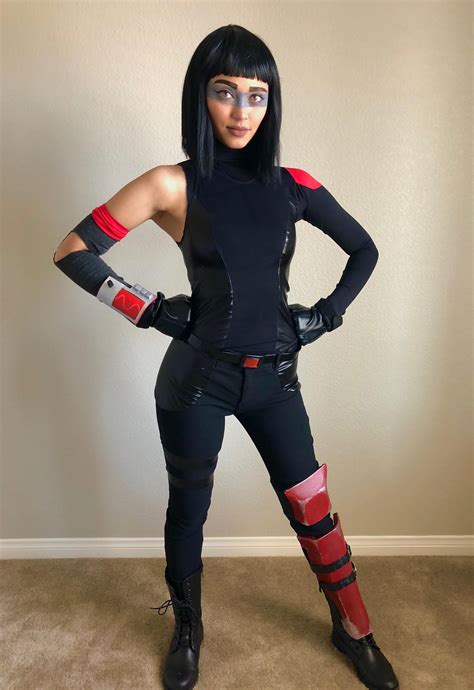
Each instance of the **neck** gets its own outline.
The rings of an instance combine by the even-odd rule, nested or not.
[[[244,148],[233,148],[226,145],[220,141],[214,136],[214,149],[215,165],[216,169],[220,170],[239,180],[251,179],[255,175],[257,155],[254,138]]]

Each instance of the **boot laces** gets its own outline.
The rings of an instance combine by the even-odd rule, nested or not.
[[[194,640],[194,631],[195,625],[198,625],[200,618],[198,613],[190,603],[176,599],[170,598],[158,607],[149,607],[150,609],[157,610],[159,615],[164,615],[172,604],[177,614],[177,622],[179,622],[177,640],[177,645],[180,646],[183,640],[183,632],[186,624],[190,625],[190,643],[193,648]]]
[[[178,599],[174,600],[171,598],[164,602],[158,607],[148,607],[153,610],[158,610],[158,615],[164,615],[167,611],[170,605],[173,605],[177,613],[180,620],[185,622],[198,623],[200,618],[197,612],[191,604],[187,602]]]
[[[377,644],[374,638],[372,633],[369,633],[369,634],[359,639],[358,641],[362,644],[366,646],[370,646],[380,651],[380,647]]]

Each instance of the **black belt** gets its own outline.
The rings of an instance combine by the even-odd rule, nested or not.
[[[298,351],[286,353],[279,353],[267,355],[255,355],[216,349],[211,346],[193,333],[192,332],[186,340],[186,342],[196,349],[203,351],[215,358],[223,361],[230,362],[248,368],[255,368],[264,363],[271,362],[277,365],[281,361],[292,360],[297,356]]]

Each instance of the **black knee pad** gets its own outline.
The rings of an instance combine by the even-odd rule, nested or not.
[[[218,458],[218,454],[205,458],[201,457],[181,456],[174,453],[163,447],[164,452],[169,483],[174,487],[184,489],[192,488],[212,487],[213,483],[214,473]]]

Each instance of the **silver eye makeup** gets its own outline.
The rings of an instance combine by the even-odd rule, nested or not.
[[[264,94],[252,93],[250,94],[249,95],[249,101],[251,97],[254,98],[261,99],[254,102],[258,103],[262,101],[265,100]],[[229,93],[232,97],[234,100],[235,98],[235,94],[227,89],[222,89],[224,90],[218,90],[214,91],[218,94],[220,94]],[[222,100],[231,100],[226,98],[222,97]]]
[[[256,87],[248,92],[242,92],[228,87],[223,87],[215,83],[208,83],[206,91],[207,97],[218,101],[222,103],[236,104],[240,107],[267,107],[268,93],[263,89],[260,91],[256,91]]]

